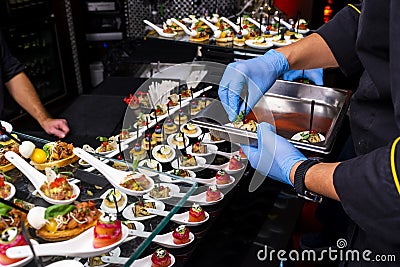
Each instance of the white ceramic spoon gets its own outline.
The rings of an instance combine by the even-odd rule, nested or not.
[[[65,241],[50,243],[46,243],[37,245],[33,245],[35,252],[37,256],[65,256],[86,258],[87,257],[93,257],[110,251],[119,246],[128,236],[128,228],[124,225],[122,225],[122,236],[120,240],[110,245],[104,247],[98,248],[93,248],[94,234],[94,227],[90,228],[81,234],[69,240]],[[8,257],[13,258],[19,258],[28,257],[32,255],[32,251],[28,245],[20,246],[14,247],[7,249],[6,253]]]
[[[194,234],[190,232],[189,235],[189,242],[184,244],[176,244],[173,242],[173,238],[172,233],[174,232],[170,232],[165,234],[157,235],[152,239],[152,242],[159,244],[168,248],[181,248],[187,246],[193,242],[195,237],[194,238]],[[132,235],[147,238],[153,233],[151,232],[142,231],[134,230],[128,230],[129,234]]]
[[[232,176],[230,176],[230,182],[226,184],[217,184],[216,181],[216,177],[207,179],[203,178],[196,178],[192,179],[194,180],[198,183],[202,184],[211,185],[215,184],[219,187],[217,188],[223,188],[227,187],[231,185],[235,182],[235,178]]]
[[[198,165],[192,166],[182,166],[181,161],[179,165],[180,170],[181,169],[188,170],[196,170],[201,168],[202,167],[207,166],[206,163],[206,159],[202,157],[194,156],[196,160],[197,164]],[[180,159],[175,159],[171,164],[172,168],[177,169],[178,169],[178,160]]]
[[[56,200],[46,196],[40,188],[47,180],[47,176],[40,172],[19,156],[19,155],[12,151],[5,152],[5,158],[9,161],[17,168],[28,178],[44,200],[51,204],[69,204],[75,201],[78,197],[80,193],[79,187],[74,184],[70,184],[73,188],[73,197],[68,200]]]
[[[186,27],[187,26],[183,24],[174,18],[171,18],[172,21],[184,30],[185,33],[189,35],[194,37],[197,36],[197,31],[195,30],[191,30]]]
[[[199,164],[200,167],[206,168],[210,169],[215,170],[217,171],[222,169],[223,170],[227,173],[229,174],[233,174],[237,173],[241,171],[245,168],[245,165],[243,163],[241,168],[236,170],[233,170],[229,168],[229,162],[226,163],[221,165],[219,165],[203,164]]]
[[[205,18],[201,18],[199,19],[203,22],[208,26],[209,26],[212,31],[213,31],[215,39],[216,38],[220,38],[221,34],[221,30],[216,26],[206,19]]]
[[[260,23],[252,18],[248,17],[244,18],[246,19],[253,24],[259,28],[260,28]],[[262,25],[261,26],[261,30],[263,33],[266,29],[266,26]]]
[[[292,29],[292,25],[285,21],[286,20],[281,19],[280,22],[283,25],[289,30]],[[308,29],[304,30],[298,29],[298,33],[305,34],[309,32],[310,30]],[[279,21],[279,18],[277,17],[273,18],[277,21]],[[295,25],[295,29],[297,29],[297,25]]]
[[[164,37],[171,38],[175,36],[176,36],[177,33],[176,32],[170,33],[165,33],[162,28],[159,27],[147,20],[143,20],[143,22],[154,29],[160,36]]]
[[[95,157],[91,155],[82,149],[77,147],[73,148],[73,153],[91,165],[104,175],[111,184],[122,192],[128,195],[138,196],[145,194],[149,192],[153,189],[154,185],[154,181],[150,178],[146,176],[146,179],[151,183],[147,189],[141,191],[131,190],[120,185],[124,178],[129,175],[133,172],[128,172],[115,169],[101,161]]]
[[[16,189],[14,185],[13,184],[6,181],[4,181],[5,184],[10,186],[10,191],[9,195],[5,198],[5,200],[9,200],[15,195],[16,191]]]
[[[101,259],[104,263],[120,264],[121,265],[125,264],[129,259],[130,258],[122,257],[116,257],[106,256],[102,256]],[[129,266],[131,267],[136,267],[151,266],[152,262],[151,259],[152,255],[149,255],[145,257],[140,259],[135,260],[132,265]],[[171,264],[167,267],[173,266],[175,262],[175,258],[172,254],[168,253],[171,257]]]
[[[235,32],[239,32],[240,30],[240,26],[237,25],[225,17],[221,17],[221,19],[232,27],[235,31]]]
[[[187,201],[192,202],[199,203],[197,204],[205,206],[207,205],[211,205],[219,202],[224,198],[224,194],[222,192],[220,193],[221,197],[217,200],[213,201],[206,201],[206,192],[202,192],[202,193],[188,197]],[[184,193],[179,193],[172,196],[176,197],[181,198],[185,197],[186,194]]]
[[[170,220],[176,223],[189,226],[197,226],[202,224],[207,221],[208,221],[209,217],[209,215],[205,210],[205,218],[203,221],[197,222],[190,222],[189,219],[189,211],[186,211],[186,212],[173,215]],[[147,209],[148,212],[153,214],[165,217],[169,215],[170,212],[168,211],[162,211],[155,209]]]

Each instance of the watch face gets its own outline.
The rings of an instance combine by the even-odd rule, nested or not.
[[[323,197],[312,192],[305,190],[304,194],[298,194],[298,196],[305,199],[309,201],[320,203],[322,202],[323,198]]]

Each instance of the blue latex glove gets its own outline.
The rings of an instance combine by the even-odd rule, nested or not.
[[[242,145],[243,152],[245,153],[252,167],[262,174],[275,180],[294,186],[290,180],[290,173],[292,168],[297,162],[306,160],[306,157],[288,141],[275,133],[275,128],[270,124],[263,122],[257,126],[258,148],[252,146]]]
[[[292,70],[288,71],[283,74],[283,79],[289,81],[293,81],[300,78],[304,78],[308,79],[318,85],[322,86],[323,84],[323,69],[321,68],[316,68],[318,69],[314,69],[304,70],[304,77],[303,74],[303,70]]]
[[[244,103],[239,108],[240,95],[244,85],[247,85],[248,91],[248,107],[246,113],[247,114],[255,105],[276,80],[280,76],[290,68],[287,60],[283,54],[274,50],[270,50],[263,55],[252,59],[235,62],[228,65],[220,82],[219,89],[219,97],[229,117],[230,121],[234,120],[240,111],[244,110]]]

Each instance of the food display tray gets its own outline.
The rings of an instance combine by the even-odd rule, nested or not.
[[[326,154],[330,153],[333,147],[334,142],[345,117],[349,104],[351,95],[351,91],[339,89],[278,80],[256,105],[246,118],[255,120],[259,123],[263,122],[267,122],[275,126],[277,134],[281,135],[300,149]],[[250,132],[245,130],[237,129],[229,126],[229,121],[221,103],[215,102],[200,114],[193,122],[197,126],[209,129],[215,136],[235,143],[244,144],[257,145],[257,133]],[[317,143],[308,143],[297,141],[291,139],[295,134],[309,129],[311,105],[313,99],[315,104],[312,128],[325,136],[325,141]]]

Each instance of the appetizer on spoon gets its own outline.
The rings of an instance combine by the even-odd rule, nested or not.
[[[147,20],[143,20],[143,22],[154,29],[160,36],[168,38],[172,38],[176,36],[178,34],[170,28],[168,27],[165,29],[163,29],[154,24]]]

